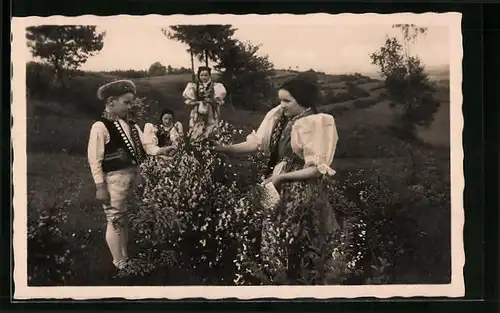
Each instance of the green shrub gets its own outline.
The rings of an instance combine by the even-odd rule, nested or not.
[[[151,158],[142,165],[144,182],[137,194],[138,209],[130,215],[132,228],[138,235],[137,243],[145,255],[152,256],[151,251],[175,251],[176,266],[188,271],[191,279],[201,279],[200,283],[211,284],[232,284],[236,270],[233,261],[237,252],[238,236],[245,220],[238,213],[248,204],[240,201],[242,182],[246,186],[257,180],[257,176],[246,176],[244,180],[237,179],[232,165],[211,150],[207,141],[193,142],[186,138],[177,152],[171,159]],[[215,140],[227,142],[239,133],[227,124],[222,124],[213,134]],[[156,262],[147,261],[158,267],[167,266],[160,261]]]
[[[68,239],[69,234],[62,231],[61,225],[68,222],[67,208],[72,204],[66,201],[62,203],[58,203],[43,210],[30,208],[30,203],[28,209],[30,213],[28,219],[28,242],[27,246],[28,264],[28,286],[41,286],[45,285],[60,286],[64,286],[73,279],[74,274],[75,248]]]
[[[332,90],[327,90],[324,96],[324,99],[326,103],[326,104],[343,102],[352,100],[356,99],[356,97],[348,92],[338,92],[338,93]]]
[[[361,88],[354,84],[350,82],[347,82],[346,85],[348,92],[354,96],[356,98],[370,97],[370,93],[362,88]]]

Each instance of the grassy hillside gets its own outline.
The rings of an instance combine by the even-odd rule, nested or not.
[[[410,162],[405,144],[390,134],[387,128],[393,115],[383,96],[384,90],[382,82],[366,77],[355,78],[349,75],[333,75],[319,74],[319,80],[325,100],[321,109],[334,115],[340,137],[333,166],[340,176],[346,173],[362,173],[377,170],[382,177],[392,177],[397,183],[393,188],[403,188],[401,205],[421,205],[409,214],[425,235],[414,247],[407,260],[398,265],[394,282],[411,283],[448,282],[450,268],[448,251],[449,201],[446,197],[449,184],[449,89],[446,85],[440,89],[437,95],[443,104],[431,128],[419,132],[425,142],[412,147],[417,159],[419,169],[417,186],[423,190],[422,198],[414,199],[414,185],[406,182]],[[31,89],[28,94],[27,132],[29,209],[31,216],[36,216],[36,212],[67,200],[70,205],[68,221],[61,226],[64,233],[81,239],[73,249],[82,255],[74,267],[71,282],[75,284],[96,285],[109,283],[106,276],[109,271],[108,253],[103,238],[104,219],[94,200],[94,188],[86,160],[86,147],[90,126],[103,107],[95,98],[96,87],[116,77],[94,74],[73,77],[65,94],[54,94]],[[169,107],[186,126],[189,112],[184,105],[181,94],[191,74],[136,79],[138,95],[154,101],[144,121],[154,121],[162,108]],[[235,104],[227,103],[222,110],[222,118],[244,130],[242,137],[253,129],[257,128],[265,112],[242,110]],[[293,72],[277,71],[273,82],[277,85],[298,74]],[[436,194],[444,198],[436,200]],[[424,201],[434,201],[432,205]]]
[[[92,122],[102,109],[102,104],[95,99],[95,93],[99,85],[117,78],[96,74],[71,78],[69,95],[57,96],[52,95],[48,98],[34,95],[28,97],[28,135],[29,139],[28,150],[35,151],[51,149],[81,152],[85,149],[83,143],[72,140],[55,142],[51,139],[59,134],[67,135],[67,125],[72,125],[73,132],[84,138]],[[347,132],[366,123],[385,126],[390,122],[392,114],[387,102],[383,97],[384,91],[383,82],[366,77],[356,79],[348,75],[333,75],[317,74],[325,100],[323,110],[335,116],[339,127]],[[135,79],[138,89],[138,95],[152,101],[151,107],[145,120],[155,120],[162,108],[168,107],[175,111],[178,119],[186,125],[189,112],[184,105],[181,94],[185,86],[191,79],[191,74],[181,74]],[[421,137],[429,143],[449,147],[449,87],[440,87],[438,95],[442,105],[431,128],[421,130]],[[222,110],[222,117],[229,122],[239,125],[249,131],[258,126],[265,112],[257,112],[240,109],[237,103],[232,104],[228,102]],[[277,87],[286,80],[294,77],[297,73],[285,71],[277,71],[273,82]]]

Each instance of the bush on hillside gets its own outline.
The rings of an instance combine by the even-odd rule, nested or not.
[[[159,62],[155,62],[149,67],[148,72],[148,76],[152,77],[157,76],[163,76],[167,74],[167,67]]]
[[[367,99],[355,99],[353,103],[354,107],[360,109],[365,109],[370,107],[378,103],[378,99],[374,99],[371,98]]]
[[[68,215],[66,212],[71,203],[66,201],[44,208],[32,208],[28,202],[28,231],[27,235],[28,239],[27,245],[28,267],[28,286],[41,286],[46,285],[59,286],[63,286],[72,280],[75,273],[74,263],[75,261],[75,248],[68,239],[69,234],[62,231],[61,225],[67,223],[68,219]]]
[[[220,57],[220,62],[215,68],[223,72],[221,79],[225,86],[228,92],[228,99],[234,106],[250,110],[261,110],[266,109],[275,103],[276,95],[276,91],[272,83],[272,78],[275,73],[273,65],[269,60],[267,56],[260,56],[257,54],[260,46],[256,46],[250,43],[236,42],[229,43]]]
[[[350,82],[347,82],[346,85],[348,92],[357,98],[368,97],[370,96],[370,93],[367,91]]]
[[[343,102],[353,100],[357,97],[348,92],[336,92],[333,90],[327,90],[324,96],[324,100],[326,104],[329,104]]]
[[[361,170],[345,173],[339,172],[338,186],[343,195],[355,203],[355,209],[347,213],[349,217],[353,215],[365,223],[366,238],[363,268],[364,283],[374,284],[395,283],[449,283],[451,278],[450,221],[450,184],[446,171],[427,170],[424,166],[419,175],[420,181],[429,181],[426,185],[407,185],[408,173],[389,174],[383,170]],[[426,155],[426,163],[435,165],[436,161],[432,155]]]

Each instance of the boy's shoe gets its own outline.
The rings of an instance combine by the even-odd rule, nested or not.
[[[125,269],[128,265],[128,261],[127,259],[123,259],[119,261],[113,261],[114,266],[119,270],[121,270]]]

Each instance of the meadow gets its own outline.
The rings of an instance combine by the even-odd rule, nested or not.
[[[325,100],[322,110],[335,116],[340,139],[333,165],[338,174],[353,173],[363,176],[376,171],[400,195],[395,201],[400,209],[396,212],[377,211],[375,215],[384,219],[401,218],[412,227],[405,232],[387,234],[387,241],[398,240],[401,252],[397,262],[389,261],[388,269],[380,264],[378,273],[357,283],[401,283],[445,283],[450,281],[450,239],[449,96],[447,77],[441,77],[441,83],[436,95],[442,103],[431,128],[419,130],[420,140],[410,145],[416,159],[417,182],[408,182],[410,167],[406,143],[392,135],[389,129],[393,114],[384,95],[383,82],[363,76],[320,74],[319,81]],[[97,86],[114,78],[103,74],[88,73],[72,78],[65,93],[58,94],[44,87],[41,76],[28,75],[27,108],[27,134],[28,212],[31,238],[39,244],[42,237],[50,241],[37,227],[44,213],[59,206],[61,216],[54,225],[61,241],[29,246],[30,285],[105,285],[117,283],[112,277],[110,258],[104,239],[105,220],[102,211],[94,200],[94,187],[86,157],[87,140],[90,127],[102,108],[95,98]],[[187,129],[188,110],[184,106],[181,95],[183,89],[191,77],[190,73],[137,79],[138,95],[150,101],[150,108],[141,125],[146,121],[155,121],[160,110],[165,107],[172,108]],[[242,110],[237,104],[226,103],[222,111],[222,118],[247,133],[258,127],[265,111]],[[144,278],[125,282],[131,284],[197,284],[173,270],[151,279]],[[278,70],[274,79],[277,84],[297,74]],[[47,261],[43,259],[53,249],[59,249],[60,259]],[[408,232],[419,229],[418,234]]]

